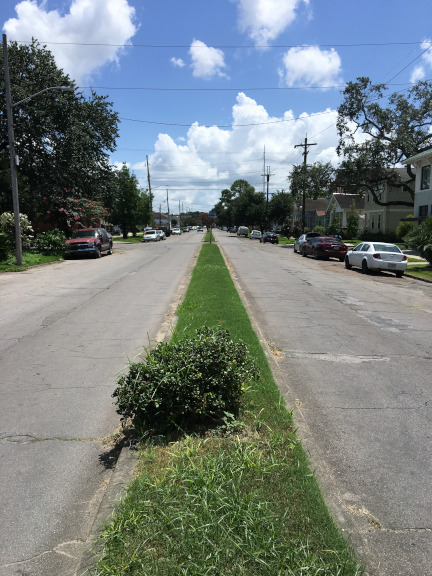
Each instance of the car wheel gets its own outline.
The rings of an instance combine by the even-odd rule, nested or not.
[[[101,258],[102,253],[101,248],[101,246],[96,247],[95,258]]]
[[[368,265],[366,260],[363,260],[362,263],[361,270],[362,268],[362,273],[367,274],[369,271]]]
[[[297,249],[295,248],[295,244],[294,246],[294,253],[297,253]]]
[[[319,254],[317,250],[318,249],[315,249],[313,254],[315,259],[318,260],[319,258]]]
[[[110,243],[108,251],[108,255],[112,255],[113,251],[113,247],[111,243]]]
[[[307,257],[306,251],[303,249],[302,248],[301,254],[303,257]]]
[[[343,256],[342,258],[341,256],[339,259],[340,262],[343,262],[344,260]]]
[[[396,271],[396,277],[401,278],[403,276],[404,272],[405,271]]]
[[[352,265],[350,264],[348,256],[346,256],[344,262],[345,260],[345,268],[349,270],[352,268]]]

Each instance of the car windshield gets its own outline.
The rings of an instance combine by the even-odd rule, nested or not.
[[[88,238],[97,237],[98,235],[98,231],[96,230],[79,230],[74,232],[72,238]]]
[[[375,251],[380,252],[394,252],[399,253],[401,252],[399,248],[395,245],[379,244],[374,244],[374,247]]]
[[[147,231],[146,234],[147,235],[155,235],[156,233],[156,231],[152,230],[151,231]]]
[[[336,238],[320,238],[322,239],[318,239],[317,241],[326,243],[327,244],[342,244],[341,240],[340,240]]]

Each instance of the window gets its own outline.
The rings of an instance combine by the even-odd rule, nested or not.
[[[375,216],[373,213],[371,216],[371,229],[374,230],[375,224]]]
[[[428,215],[428,206],[426,205],[421,205],[423,206],[419,206],[419,218],[420,220],[425,219]]]
[[[430,183],[431,169],[431,165],[427,165],[422,167],[421,176],[421,190],[427,190],[431,188]]]
[[[378,222],[377,227],[379,231],[381,228],[381,214],[379,214],[378,217]]]

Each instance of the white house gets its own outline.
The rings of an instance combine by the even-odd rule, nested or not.
[[[415,193],[414,202],[414,219],[419,223],[427,217],[432,215],[432,180],[431,176],[432,156],[432,145],[421,150],[415,155],[406,159],[401,163],[406,164],[413,164],[416,168]]]

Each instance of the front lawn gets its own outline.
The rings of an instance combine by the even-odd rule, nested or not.
[[[6,259],[0,261],[0,272],[18,272],[26,270],[31,267],[63,260],[63,257],[59,255],[46,255],[38,253],[32,252],[23,252],[22,257],[22,266],[18,266],[16,263],[16,255],[10,256]]]

